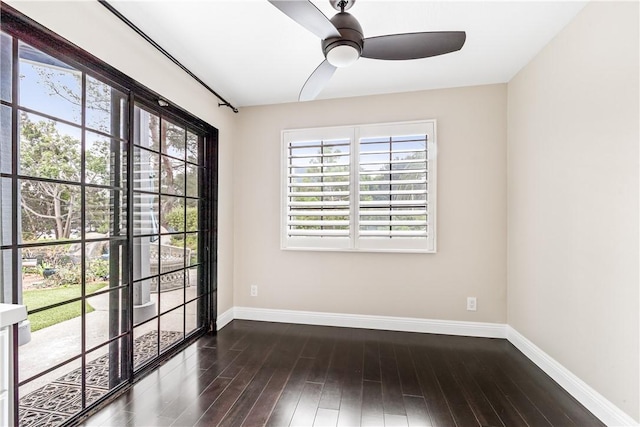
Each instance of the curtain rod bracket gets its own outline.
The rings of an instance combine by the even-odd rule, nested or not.
[[[238,113],[238,109],[234,107],[229,103],[227,102],[223,102],[225,103],[218,103],[218,107],[229,107],[234,113]]]

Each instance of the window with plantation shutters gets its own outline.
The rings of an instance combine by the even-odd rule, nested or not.
[[[287,249],[377,251],[435,252],[435,121],[416,122],[283,131],[283,195],[282,248]]]

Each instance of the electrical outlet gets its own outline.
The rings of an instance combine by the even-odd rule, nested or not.
[[[467,310],[470,311],[476,311],[477,309],[477,302],[476,297],[467,297]]]
[[[258,286],[256,285],[251,285],[250,290],[250,294],[252,297],[256,297],[258,294]]]

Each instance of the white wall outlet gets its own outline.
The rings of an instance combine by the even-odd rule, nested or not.
[[[250,288],[250,294],[252,297],[256,297],[258,294],[258,286],[256,285],[251,285]]]
[[[467,297],[467,310],[470,311],[476,311],[477,309],[477,302],[476,297]]]

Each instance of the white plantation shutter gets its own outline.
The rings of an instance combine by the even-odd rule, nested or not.
[[[351,151],[352,141],[351,132],[324,132],[324,137],[307,138],[314,135],[297,132],[293,134],[285,134],[286,179],[285,210],[285,238],[289,247],[301,247],[348,248],[350,239],[351,195]]]
[[[432,142],[434,131],[432,122],[369,126],[362,128],[359,133],[358,144],[359,159],[358,164],[358,246],[363,249],[410,249],[433,251],[435,242],[433,222],[433,210],[434,197],[430,197],[435,190],[435,167],[430,150],[435,147]]]
[[[283,132],[284,163],[283,248],[383,251],[404,251],[435,252],[435,121],[287,131]]]

